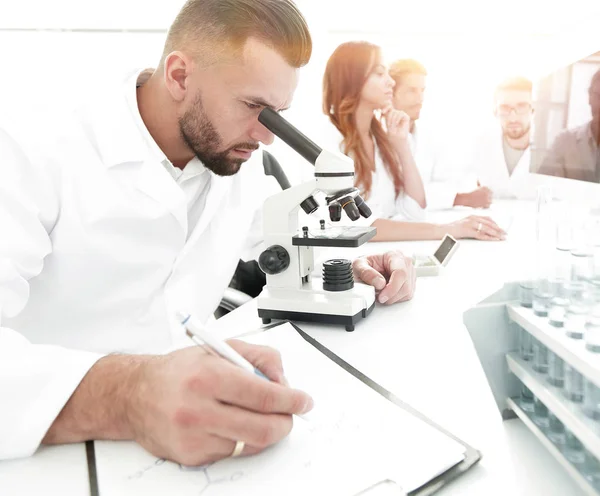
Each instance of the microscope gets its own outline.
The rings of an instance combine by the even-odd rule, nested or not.
[[[263,125],[309,162],[315,166],[314,179],[283,191],[268,198],[263,207],[264,237],[266,249],[259,256],[259,267],[266,275],[266,284],[257,299],[258,313],[265,325],[273,319],[282,319],[343,325],[347,331],[353,331],[357,321],[367,316],[375,306],[375,289],[371,286],[354,281],[351,260],[333,259],[324,262],[322,279],[311,277],[314,266],[314,247],[358,247],[375,236],[377,228],[371,227],[345,226],[326,228],[324,219],[320,219],[320,227],[311,231],[307,225],[299,229],[299,215],[300,207],[308,216],[318,210],[319,205],[314,195],[320,192],[325,194],[330,220],[335,223],[342,219],[342,210],[350,220],[355,221],[361,216],[369,218],[371,211],[354,186],[354,162],[342,153],[323,150],[272,109],[264,108],[258,118]]]

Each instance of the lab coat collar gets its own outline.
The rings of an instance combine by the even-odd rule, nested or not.
[[[137,91],[138,87],[146,83],[148,79],[152,76],[154,69],[146,69],[134,72],[132,76],[126,79],[123,90],[130,111],[137,128],[143,139],[152,158],[166,166],[174,167],[170,161],[151,135],[142,118],[139,109],[137,97]]]
[[[141,71],[137,71],[126,78],[125,83],[108,88],[102,97],[92,103],[90,107],[82,109],[88,113],[81,119],[91,142],[96,145],[96,149],[105,167],[112,169],[127,165],[135,166],[123,168],[122,172],[130,177],[131,184],[137,189],[162,204],[171,212],[183,229],[187,234],[187,208],[185,195],[163,163],[167,159],[146,129],[147,137],[140,128],[139,123],[143,123],[137,107],[137,98],[136,83]]]
[[[96,101],[90,116],[84,120],[91,129],[88,130],[106,167],[113,168],[130,163],[140,164],[139,168],[127,172],[134,174],[133,181],[134,186],[168,208],[187,233],[187,208],[185,195],[164,163],[172,167],[165,155],[153,139],[144,124],[137,106],[137,82],[142,80],[147,74],[147,70],[137,70],[126,78],[125,83],[106,92],[106,97]],[[187,176],[206,172],[206,179],[210,184],[204,210],[189,240],[196,239],[205,229],[217,210],[223,197],[232,184],[232,177],[221,177],[206,169],[198,159],[193,159],[186,167],[190,166],[190,171],[186,170]]]
[[[137,107],[136,84],[137,78],[141,71],[137,71],[132,75],[128,76],[124,84],[107,87],[103,95],[87,107],[81,109],[89,115],[84,115],[82,121],[87,124],[88,130],[104,165],[108,168],[131,162],[138,162],[148,159],[148,145],[137,125],[129,102],[133,98],[136,103],[135,111],[139,114]]]

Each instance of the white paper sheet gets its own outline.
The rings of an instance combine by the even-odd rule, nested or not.
[[[33,456],[20,459],[0,461],[0,496],[51,495],[68,495],[89,496],[89,483],[86,453],[84,443],[68,445],[56,446],[41,446]]]
[[[304,340],[288,323],[243,339],[259,344],[267,344],[281,351],[286,376],[292,386],[307,391],[315,399],[315,408],[303,419],[296,418],[292,432],[285,440],[262,453],[251,457],[224,460],[207,467],[189,468],[156,459],[133,442],[96,442],[96,450],[100,495],[107,496],[176,494],[180,496],[218,495],[315,494],[354,495],[385,479],[393,480],[406,492],[415,489],[462,460],[465,448],[392,403],[348,373]]]

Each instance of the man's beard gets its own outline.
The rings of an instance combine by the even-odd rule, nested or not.
[[[519,139],[526,135],[530,130],[531,126],[531,124],[530,124],[525,127],[511,129],[507,127],[504,131],[504,136],[506,137],[514,140]]]
[[[258,149],[258,144],[250,142],[238,143],[220,152],[222,140],[214,126],[205,113],[201,95],[199,93],[192,105],[179,120],[180,134],[187,145],[207,169],[220,176],[228,176],[236,174],[245,160],[241,158],[235,158],[227,157],[233,149],[254,150]]]

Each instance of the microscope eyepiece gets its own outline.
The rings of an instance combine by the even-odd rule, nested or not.
[[[355,221],[360,217],[360,213],[358,208],[354,200],[351,196],[347,196],[339,200],[339,202],[346,213],[350,220]]]
[[[308,215],[312,214],[313,213],[318,209],[319,205],[315,199],[312,195],[308,197],[307,197],[300,205],[304,212]]]

